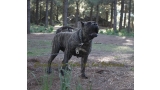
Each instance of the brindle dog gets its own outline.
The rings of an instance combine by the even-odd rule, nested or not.
[[[87,61],[89,53],[90,55],[92,44],[92,39],[98,36],[98,34],[99,28],[97,23],[93,21],[90,21],[86,22],[81,22],[82,26],[78,31],[74,32],[63,32],[56,34],[53,40],[52,50],[51,55],[48,62],[48,67],[47,72],[48,74],[51,73],[51,64],[53,60],[57,55],[61,49],[64,53],[64,58],[62,62],[62,67],[61,74],[64,75],[64,74],[63,70],[67,69],[67,66],[68,62],[72,56],[73,55],[79,57],[81,57],[81,77],[86,79],[88,78],[85,74],[85,68]]]
[[[56,30],[56,34],[62,32],[72,32],[74,28],[73,28],[69,26],[64,26],[62,27],[61,27]]]

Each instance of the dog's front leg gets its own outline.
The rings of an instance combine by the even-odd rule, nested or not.
[[[89,78],[85,75],[85,67],[87,62],[88,56],[89,55],[82,57],[81,60],[81,77],[87,79]]]

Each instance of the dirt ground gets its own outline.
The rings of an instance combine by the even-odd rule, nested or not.
[[[76,63],[78,65],[74,67],[72,69],[72,76],[70,86],[71,86],[71,90],[76,90],[76,84],[79,82],[82,86],[82,90],[90,90],[86,88],[90,85],[91,85],[92,90],[134,90],[134,42],[134,38],[128,37],[122,37],[109,35],[99,34],[99,36],[93,40],[94,45],[95,44],[112,45],[124,47],[128,47],[133,50],[133,51],[130,51],[122,52],[118,50],[111,51],[107,51],[103,50],[93,49],[89,56],[86,69],[86,74],[88,77],[88,79],[82,79],[79,77],[80,73],[80,66],[78,66],[79,63],[80,65],[80,58],[73,56],[69,62]],[[47,64],[48,58],[49,60],[49,55],[43,55],[39,56],[33,57],[29,56],[27,58],[27,90],[41,90],[42,88],[42,84],[37,82],[40,82],[40,76],[44,75],[44,69],[41,65]],[[59,66],[54,66],[52,67],[53,71],[53,76],[51,90],[60,90],[60,83],[59,72],[58,70]],[[45,34],[41,33],[38,33],[36,34],[31,34],[27,36],[27,39],[30,40],[34,39],[35,40],[52,40],[54,35],[56,34],[52,33]],[[59,54],[53,61],[52,64],[55,64],[60,65],[62,61],[63,58],[63,54]],[[35,47],[37,46],[33,45],[31,46]],[[36,67],[35,64],[38,63]],[[47,47],[50,48],[52,47]]]

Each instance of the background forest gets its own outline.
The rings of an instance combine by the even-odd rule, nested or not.
[[[41,29],[43,29],[52,31],[53,29],[51,26],[59,25],[64,26],[68,25],[73,27],[77,27],[77,22],[80,21],[94,21],[98,22],[99,26],[106,27],[106,29],[108,28],[113,29],[113,32],[116,33],[120,32],[121,30],[125,30],[127,33],[134,32],[134,0],[27,0],[27,32],[28,34],[34,30],[31,30],[33,25],[43,26],[45,27]],[[41,33],[44,30],[40,30]],[[50,27],[48,30],[48,26]]]

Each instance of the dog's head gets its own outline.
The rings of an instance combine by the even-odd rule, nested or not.
[[[98,24],[94,21],[88,21],[86,22],[81,22],[82,30],[83,36],[85,37],[85,41],[87,41],[91,40],[99,35],[98,34],[99,29]]]

